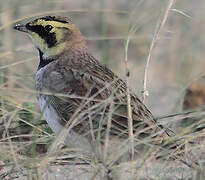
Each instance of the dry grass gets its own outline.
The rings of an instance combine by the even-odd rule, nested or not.
[[[182,112],[180,103],[183,99],[184,90],[195,78],[204,74],[204,46],[205,39],[203,35],[205,28],[204,18],[205,14],[203,0],[193,1],[183,1],[138,0],[123,1],[119,0],[114,2],[106,0],[96,1],[89,0],[83,1],[78,0],[74,2],[69,0],[59,1],[37,1],[0,1],[2,9],[0,16],[1,22],[0,33],[1,37],[0,46],[0,164],[0,179],[106,179],[204,179],[204,131],[193,133],[193,126],[181,126],[180,122],[184,117],[195,118],[205,115],[204,108]],[[181,138],[180,147],[185,145],[185,149],[178,149],[169,156],[175,157],[185,151],[185,155],[176,160],[154,160],[150,155],[160,149],[152,146],[148,151],[144,152],[136,159],[134,150],[137,140],[132,131],[131,114],[129,120],[129,134],[130,138],[123,141],[117,139],[112,141],[109,135],[111,117],[107,127],[106,138],[104,147],[100,148],[100,132],[98,138],[93,137],[93,147],[78,148],[78,143],[75,148],[62,147],[67,131],[71,131],[73,125],[85,115],[81,113],[76,113],[68,126],[59,136],[55,137],[43,118],[36,103],[34,84],[33,80],[38,62],[37,52],[33,47],[28,39],[12,30],[12,24],[33,17],[47,14],[57,14],[71,17],[87,38],[90,52],[108,66],[121,77],[126,79],[128,86],[135,90],[139,97],[144,96],[140,92],[149,90],[149,95],[146,99],[146,104],[158,119],[158,121],[166,127],[172,128],[176,135],[166,141],[174,141]],[[128,161],[127,153],[131,149],[132,161]],[[101,107],[112,102],[112,96],[107,102],[102,102]],[[92,153],[85,153],[85,149],[92,149]],[[146,70],[145,83],[143,88],[144,71]],[[160,18],[161,26],[155,28]],[[150,139],[146,139],[142,142],[149,144]],[[187,142],[197,142],[192,145]],[[129,103],[129,89],[127,98]],[[85,103],[91,100],[85,99]],[[92,128],[92,120],[89,124]],[[197,161],[198,165],[192,163]],[[190,167],[186,164],[194,166]]]

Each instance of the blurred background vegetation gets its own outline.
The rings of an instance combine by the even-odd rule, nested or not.
[[[106,0],[95,1],[89,0],[79,1],[81,0],[71,1],[67,0],[61,1],[50,0],[28,1],[9,0],[7,1],[1,1],[1,20],[0,45],[1,82],[4,83],[5,93],[13,97],[21,104],[24,102],[35,102],[35,95],[26,91],[33,91],[33,78],[35,74],[38,63],[38,53],[29,40],[24,34],[18,33],[12,30],[13,23],[18,21],[25,22],[38,16],[49,15],[54,14],[71,17],[86,38],[89,50],[94,56],[109,67],[123,78],[124,76],[124,62],[125,52],[124,45],[129,33],[130,27],[136,25],[137,29],[135,34],[132,36],[128,52],[129,66],[131,73],[131,83],[132,87],[140,96],[143,89],[144,67],[148,54],[150,45],[157,23],[162,17],[168,2],[159,0],[133,0],[125,1],[117,0],[113,2]],[[162,115],[176,110],[176,100],[185,86],[197,76],[204,72],[204,57],[205,37],[204,33],[205,25],[203,22],[205,14],[204,12],[205,4],[204,0],[199,0],[196,2],[189,0],[181,0],[174,3],[165,26],[162,31],[153,51],[148,73],[148,87],[150,94],[146,102],[149,107],[155,115]],[[17,88],[18,92],[12,90],[12,88]]]
[[[43,152],[47,149],[37,147],[40,140],[42,145],[44,141],[48,142],[52,132],[43,120],[36,102],[34,84],[34,77],[39,62],[38,53],[28,38],[23,34],[16,32],[12,29],[13,25],[18,22],[26,22],[33,18],[46,15],[58,15],[71,17],[73,21],[80,29],[82,33],[86,38],[89,51],[98,59],[105,64],[121,77],[125,78],[125,43],[129,34],[131,27],[136,26],[136,32],[132,35],[128,51],[128,63],[131,75],[130,84],[135,92],[142,98],[143,84],[145,65],[151,43],[157,24],[163,17],[164,12],[169,0],[131,0],[127,1],[119,0],[112,1],[108,0],[40,0],[36,1],[32,0],[0,0],[0,90],[0,124],[1,138],[7,139],[11,136],[17,135],[16,140],[23,138],[28,141],[32,138],[32,142],[28,143],[29,150],[29,154],[36,153],[36,148],[39,148],[37,152]],[[205,17],[205,0],[181,0],[175,2],[170,12],[166,23],[162,30],[152,53],[151,60],[148,71],[148,84],[149,95],[146,99],[146,104],[155,116],[161,116],[172,113],[176,113],[181,111],[180,102],[183,98],[184,89],[197,77],[205,73],[205,62],[204,58],[205,52],[205,25],[204,21]],[[45,139],[38,140],[41,135]],[[27,137],[22,135],[27,133]],[[28,128],[19,128],[22,126]],[[0,145],[0,149],[4,147]],[[32,153],[32,148],[35,149]]]

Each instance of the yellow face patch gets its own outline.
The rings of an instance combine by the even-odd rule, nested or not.
[[[29,35],[31,38],[36,47],[40,49],[44,54],[45,57],[53,56],[62,52],[65,47],[65,41],[64,43],[65,35],[65,29],[69,29],[70,30],[74,27],[68,23],[63,23],[55,21],[50,21],[42,19],[39,19],[29,23],[29,26],[35,28],[35,26],[40,28],[36,31],[31,31],[30,30]],[[45,27],[45,30],[47,25],[48,27],[48,25],[52,26],[51,30],[45,34],[43,34],[44,30]],[[52,38],[54,39],[54,45],[50,46],[49,45],[49,41],[51,44],[53,43]]]
[[[50,48],[49,49],[48,44],[46,44],[44,39],[42,39],[39,35],[35,33],[32,33],[29,35],[31,39],[35,46],[41,50],[44,54],[45,59],[46,58],[49,57],[54,56],[62,52],[64,49],[66,45],[66,43],[65,42],[59,43],[57,45]]]

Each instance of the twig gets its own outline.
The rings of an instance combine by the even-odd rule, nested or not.
[[[149,93],[147,89],[147,77],[148,69],[152,53],[154,47],[156,43],[156,39],[157,40],[162,29],[167,20],[168,16],[168,14],[174,2],[174,0],[169,0],[169,2],[163,18],[161,22],[158,25],[158,22],[155,30],[155,31],[150,47],[149,52],[146,63],[145,67],[144,78],[143,87],[144,85],[143,92],[143,102],[145,102],[145,97],[149,95]]]
[[[107,157],[109,142],[111,125],[112,121],[112,117],[114,105],[113,103],[114,103],[112,99],[111,98],[110,107],[110,112],[109,110],[107,125],[105,138],[104,153],[103,152],[104,157],[103,155],[104,162],[106,161]]]
[[[133,128],[132,113],[131,106],[131,102],[129,86],[129,78],[130,74],[128,66],[128,50],[130,39],[130,35],[128,35],[128,36],[125,47],[125,60],[126,76],[126,83],[127,87],[126,89],[127,103],[127,107],[128,123],[128,127],[129,139],[131,151],[131,162],[135,161],[134,160],[134,141]],[[135,172],[133,171],[132,171],[133,173]]]

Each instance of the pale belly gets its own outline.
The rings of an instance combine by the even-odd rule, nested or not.
[[[48,103],[44,96],[39,96],[37,97],[41,112],[43,113],[43,116],[52,130],[53,130],[56,135],[59,135],[59,138],[63,138],[63,140],[62,141],[68,146],[73,148],[82,149],[86,152],[91,152],[92,150],[91,144],[89,143],[88,139],[78,134],[71,130],[67,134],[65,130],[63,133],[63,127],[59,122],[59,118],[54,108],[50,105]],[[66,135],[64,134],[65,132],[66,134]]]
[[[40,109],[43,114],[43,116],[52,130],[56,133],[54,134],[59,134],[60,132],[63,128],[63,127],[59,122],[59,118],[54,108],[50,105],[48,103],[44,96],[39,96],[38,99],[38,104],[39,102]]]
[[[73,148],[82,149],[85,151],[90,152],[93,150],[89,141],[86,137],[80,135],[73,131],[72,129],[67,133],[65,128],[59,123],[60,121],[59,117],[56,111],[49,102],[48,100],[48,96],[39,93],[44,90],[43,89],[43,82],[42,77],[43,79],[43,74],[44,68],[42,68],[37,72],[36,76],[36,80],[37,98],[38,102],[41,111],[50,128],[54,131],[54,133],[58,136],[57,139],[59,139],[63,138],[64,143],[68,146]]]

